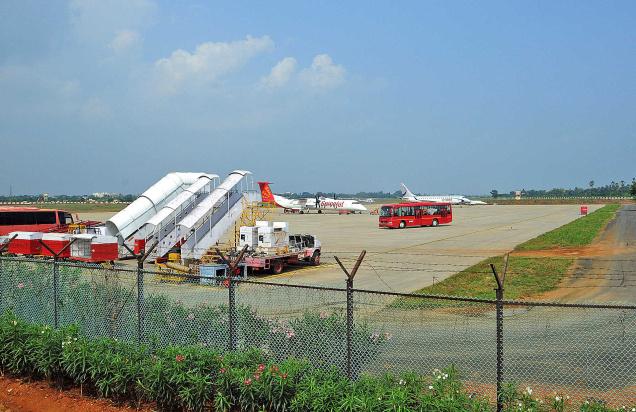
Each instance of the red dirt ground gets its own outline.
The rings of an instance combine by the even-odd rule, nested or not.
[[[575,258],[594,258],[611,257],[632,252],[634,248],[611,245],[606,242],[601,242],[590,246],[578,247],[569,247],[524,251],[513,251],[509,254],[512,256],[527,257],[552,257]]]
[[[132,411],[149,412],[154,410],[147,405],[143,405],[140,409],[128,405],[118,406],[108,400],[92,398],[85,396],[81,396],[79,388],[73,388],[60,391],[45,382],[38,381],[28,382],[18,379],[0,376],[0,412],[64,412],[71,411],[94,412],[117,412]]]

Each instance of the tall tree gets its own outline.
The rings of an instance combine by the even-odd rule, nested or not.
[[[595,184],[594,180],[591,180],[588,184],[590,188],[593,188]]]
[[[490,191],[492,198],[497,198],[499,194],[498,191],[499,190],[494,189]]]

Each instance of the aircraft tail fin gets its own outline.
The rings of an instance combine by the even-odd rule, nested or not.
[[[262,202],[267,203],[275,203],[275,199],[268,182],[258,182],[259,187],[260,187]]]
[[[411,199],[415,199],[415,196],[408,188],[404,183],[401,183],[401,189],[402,197],[405,198]]]

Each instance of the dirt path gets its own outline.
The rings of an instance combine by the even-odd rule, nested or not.
[[[564,248],[538,251],[516,252],[517,256],[573,257],[577,258],[568,275],[557,289],[541,296],[541,300],[610,302],[625,303],[636,303],[636,205],[625,205],[618,211],[616,219],[611,221],[595,242],[590,246],[578,248]]]
[[[116,406],[111,401],[103,399],[96,399],[80,395],[80,391],[76,388],[60,391],[52,387],[46,382],[28,382],[3,376],[0,379],[0,412],[64,412],[71,411],[94,412],[118,412],[139,410],[145,412],[149,412],[153,409],[146,407],[139,409],[129,406]]]

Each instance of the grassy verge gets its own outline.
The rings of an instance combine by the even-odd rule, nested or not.
[[[539,258],[531,257],[511,256],[505,285],[506,299],[521,299],[547,292],[556,288],[573,262],[571,258]],[[582,246],[590,244],[597,235],[615,215],[620,205],[608,205],[584,217],[576,220],[519,245],[515,249],[520,251],[545,249],[557,247]],[[495,256],[482,261],[434,285],[420,289],[415,293],[451,295],[491,299],[495,298],[495,282],[489,264],[493,263],[500,271],[503,266],[503,256]],[[430,302],[417,299],[401,299],[392,306],[404,308],[416,308],[426,306],[430,307]]]
[[[573,259],[542,259],[511,256],[509,262],[509,267],[506,279],[506,299],[518,299],[545,292],[555,288],[573,261]],[[494,299],[496,284],[489,265],[493,263],[501,271],[503,264],[503,255],[486,259],[434,285],[421,289],[417,293],[463,296],[487,299]],[[417,304],[417,299],[406,300],[411,304]]]
[[[543,234],[519,245],[514,249],[521,251],[546,249],[560,247],[576,247],[589,245],[600,232],[614,217],[621,205],[615,204],[611,204],[603,207],[585,217],[580,218],[549,232]]]

